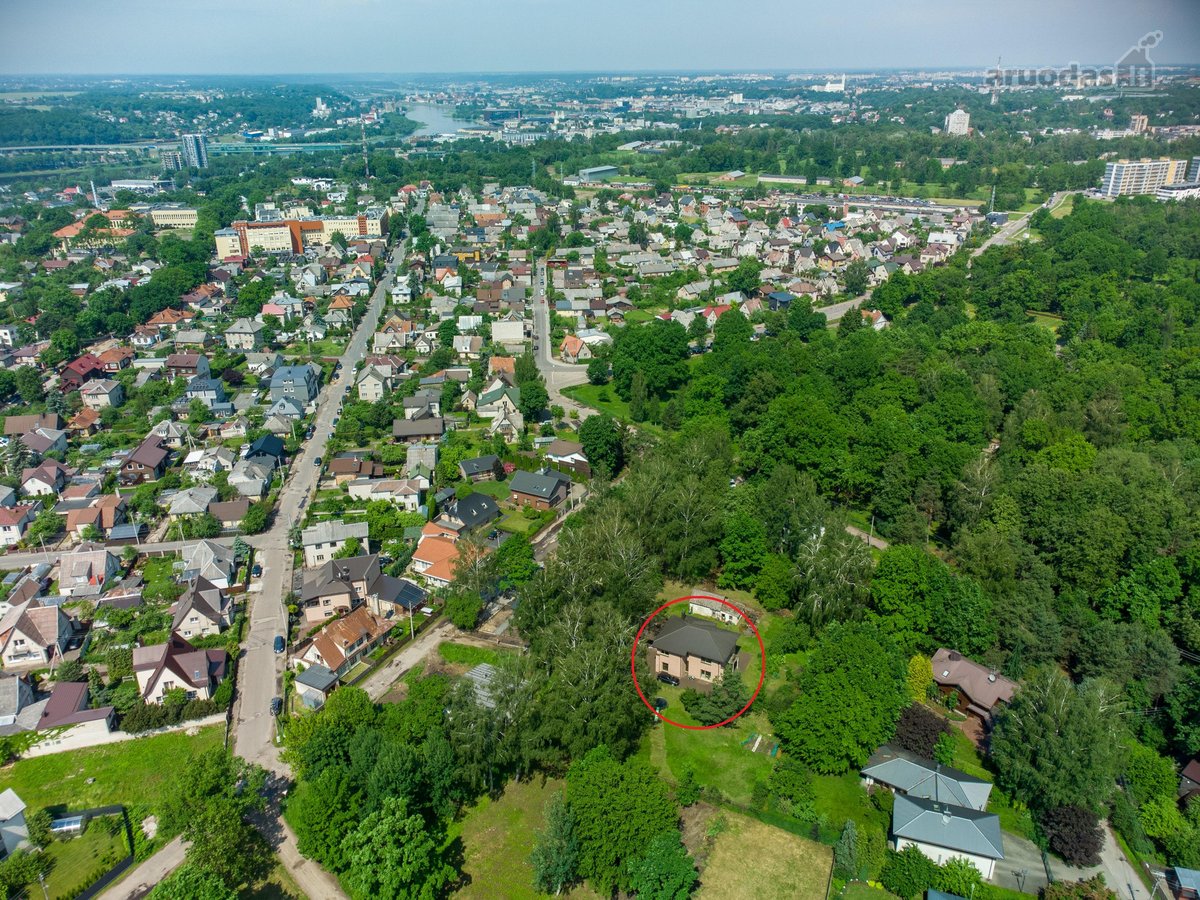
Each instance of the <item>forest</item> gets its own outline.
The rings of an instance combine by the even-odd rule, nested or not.
[[[1029,808],[1044,846],[1076,864],[1094,858],[1100,818],[1109,818],[1136,853],[1182,865],[1200,864],[1200,809],[1175,806],[1176,768],[1200,750],[1200,491],[1191,358],[1196,354],[1200,207],[1124,201],[1105,205],[1082,202],[1063,220],[1037,218],[1038,240],[912,277],[897,276],[871,298],[894,321],[890,329],[815,329],[808,309],[761,316],[768,332],[757,342],[741,313],[729,311],[717,323],[713,351],[689,363],[681,326],[661,323],[621,332],[612,355],[613,389],[625,399],[644,393],[642,422],[620,423],[603,414],[590,418],[579,436],[601,475],[593,500],[562,530],[558,550],[522,589],[515,620],[530,652],[502,662],[486,693],[436,677],[410,680],[410,699],[398,707],[360,708],[361,723],[348,730],[328,713],[300,720],[287,739],[303,784],[289,812],[304,851],[346,877],[358,897],[380,890],[389,869],[358,886],[372,830],[400,827],[443,835],[461,805],[536,772],[564,778],[531,859],[536,885],[547,892],[584,880],[605,894],[616,888],[685,897],[698,877],[678,834],[679,808],[696,801],[694,782],[667,785],[633,755],[650,723],[627,677],[632,633],[656,603],[665,579],[747,590],[787,621],[767,646],[768,662],[795,653],[800,670],[760,699],[787,754],[762,787],[769,808],[801,822],[813,821],[812,779],[857,770],[878,745],[892,739],[927,756],[944,758],[945,722],[918,704],[930,689],[929,653],[950,646],[1019,680],[1018,695],[994,725],[988,767],[1006,801]],[[882,850],[882,833],[847,829],[834,856],[859,861],[902,897],[936,886],[978,885],[977,874]],[[434,840],[421,863],[395,863],[451,884],[461,848]],[[844,529],[850,517],[869,517],[891,547],[875,555]],[[1028,309],[1061,312],[1059,337],[1018,308],[1023,295]],[[380,811],[361,823],[327,815],[362,805]],[[361,703],[342,691],[337,706]]]

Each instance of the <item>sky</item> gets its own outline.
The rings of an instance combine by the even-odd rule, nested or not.
[[[990,67],[1000,55],[1005,66],[1113,62],[1148,32],[1161,30],[1163,38],[1152,54],[1156,63],[1200,63],[1200,2],[1189,0],[860,0],[851,3],[809,0],[609,0],[587,3],[565,0],[0,0],[0,72],[7,74],[224,74],[596,71],[755,71],[785,69],[852,70],[895,68]]]

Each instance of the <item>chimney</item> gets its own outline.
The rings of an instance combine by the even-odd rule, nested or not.
[[[942,824],[948,826],[952,819],[952,815],[949,806],[944,806],[942,810]]]
[[[989,673],[988,678],[989,683],[995,683],[997,679],[997,675],[994,670]]]

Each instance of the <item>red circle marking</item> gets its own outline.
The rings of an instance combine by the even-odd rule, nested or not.
[[[639,697],[643,703],[653,714],[664,722],[679,728],[691,730],[707,730],[724,726],[732,722],[744,714],[754,702],[761,690],[764,682],[766,664],[764,643],[755,625],[741,609],[727,601],[710,595],[688,595],[664,603],[650,614],[640,627],[636,636],[631,654],[631,669],[634,685]],[[728,607],[736,613],[746,622],[759,644],[761,659],[760,673],[758,682],[750,699],[739,711],[722,721],[711,725],[689,725],[673,721],[660,713],[646,698],[641,688],[636,671],[636,664],[638,645],[647,626],[658,614],[673,605],[694,599],[700,599],[718,602]]]

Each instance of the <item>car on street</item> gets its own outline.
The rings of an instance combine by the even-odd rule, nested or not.
[[[274,653],[280,653],[284,652],[285,646],[285,638],[281,635],[276,635],[274,639]]]
[[[664,672],[657,673],[657,680],[662,683],[672,686],[678,687],[681,683],[679,678]]]
[[[314,465],[316,466],[320,466],[321,464],[321,460],[318,456],[318,458],[314,459]]]
[[[277,696],[272,699],[270,705],[270,714],[273,716],[277,716],[281,713],[283,704],[280,697]]]
[[[262,573],[262,565],[257,563],[252,566],[251,572],[252,576],[256,578],[261,577]]]

